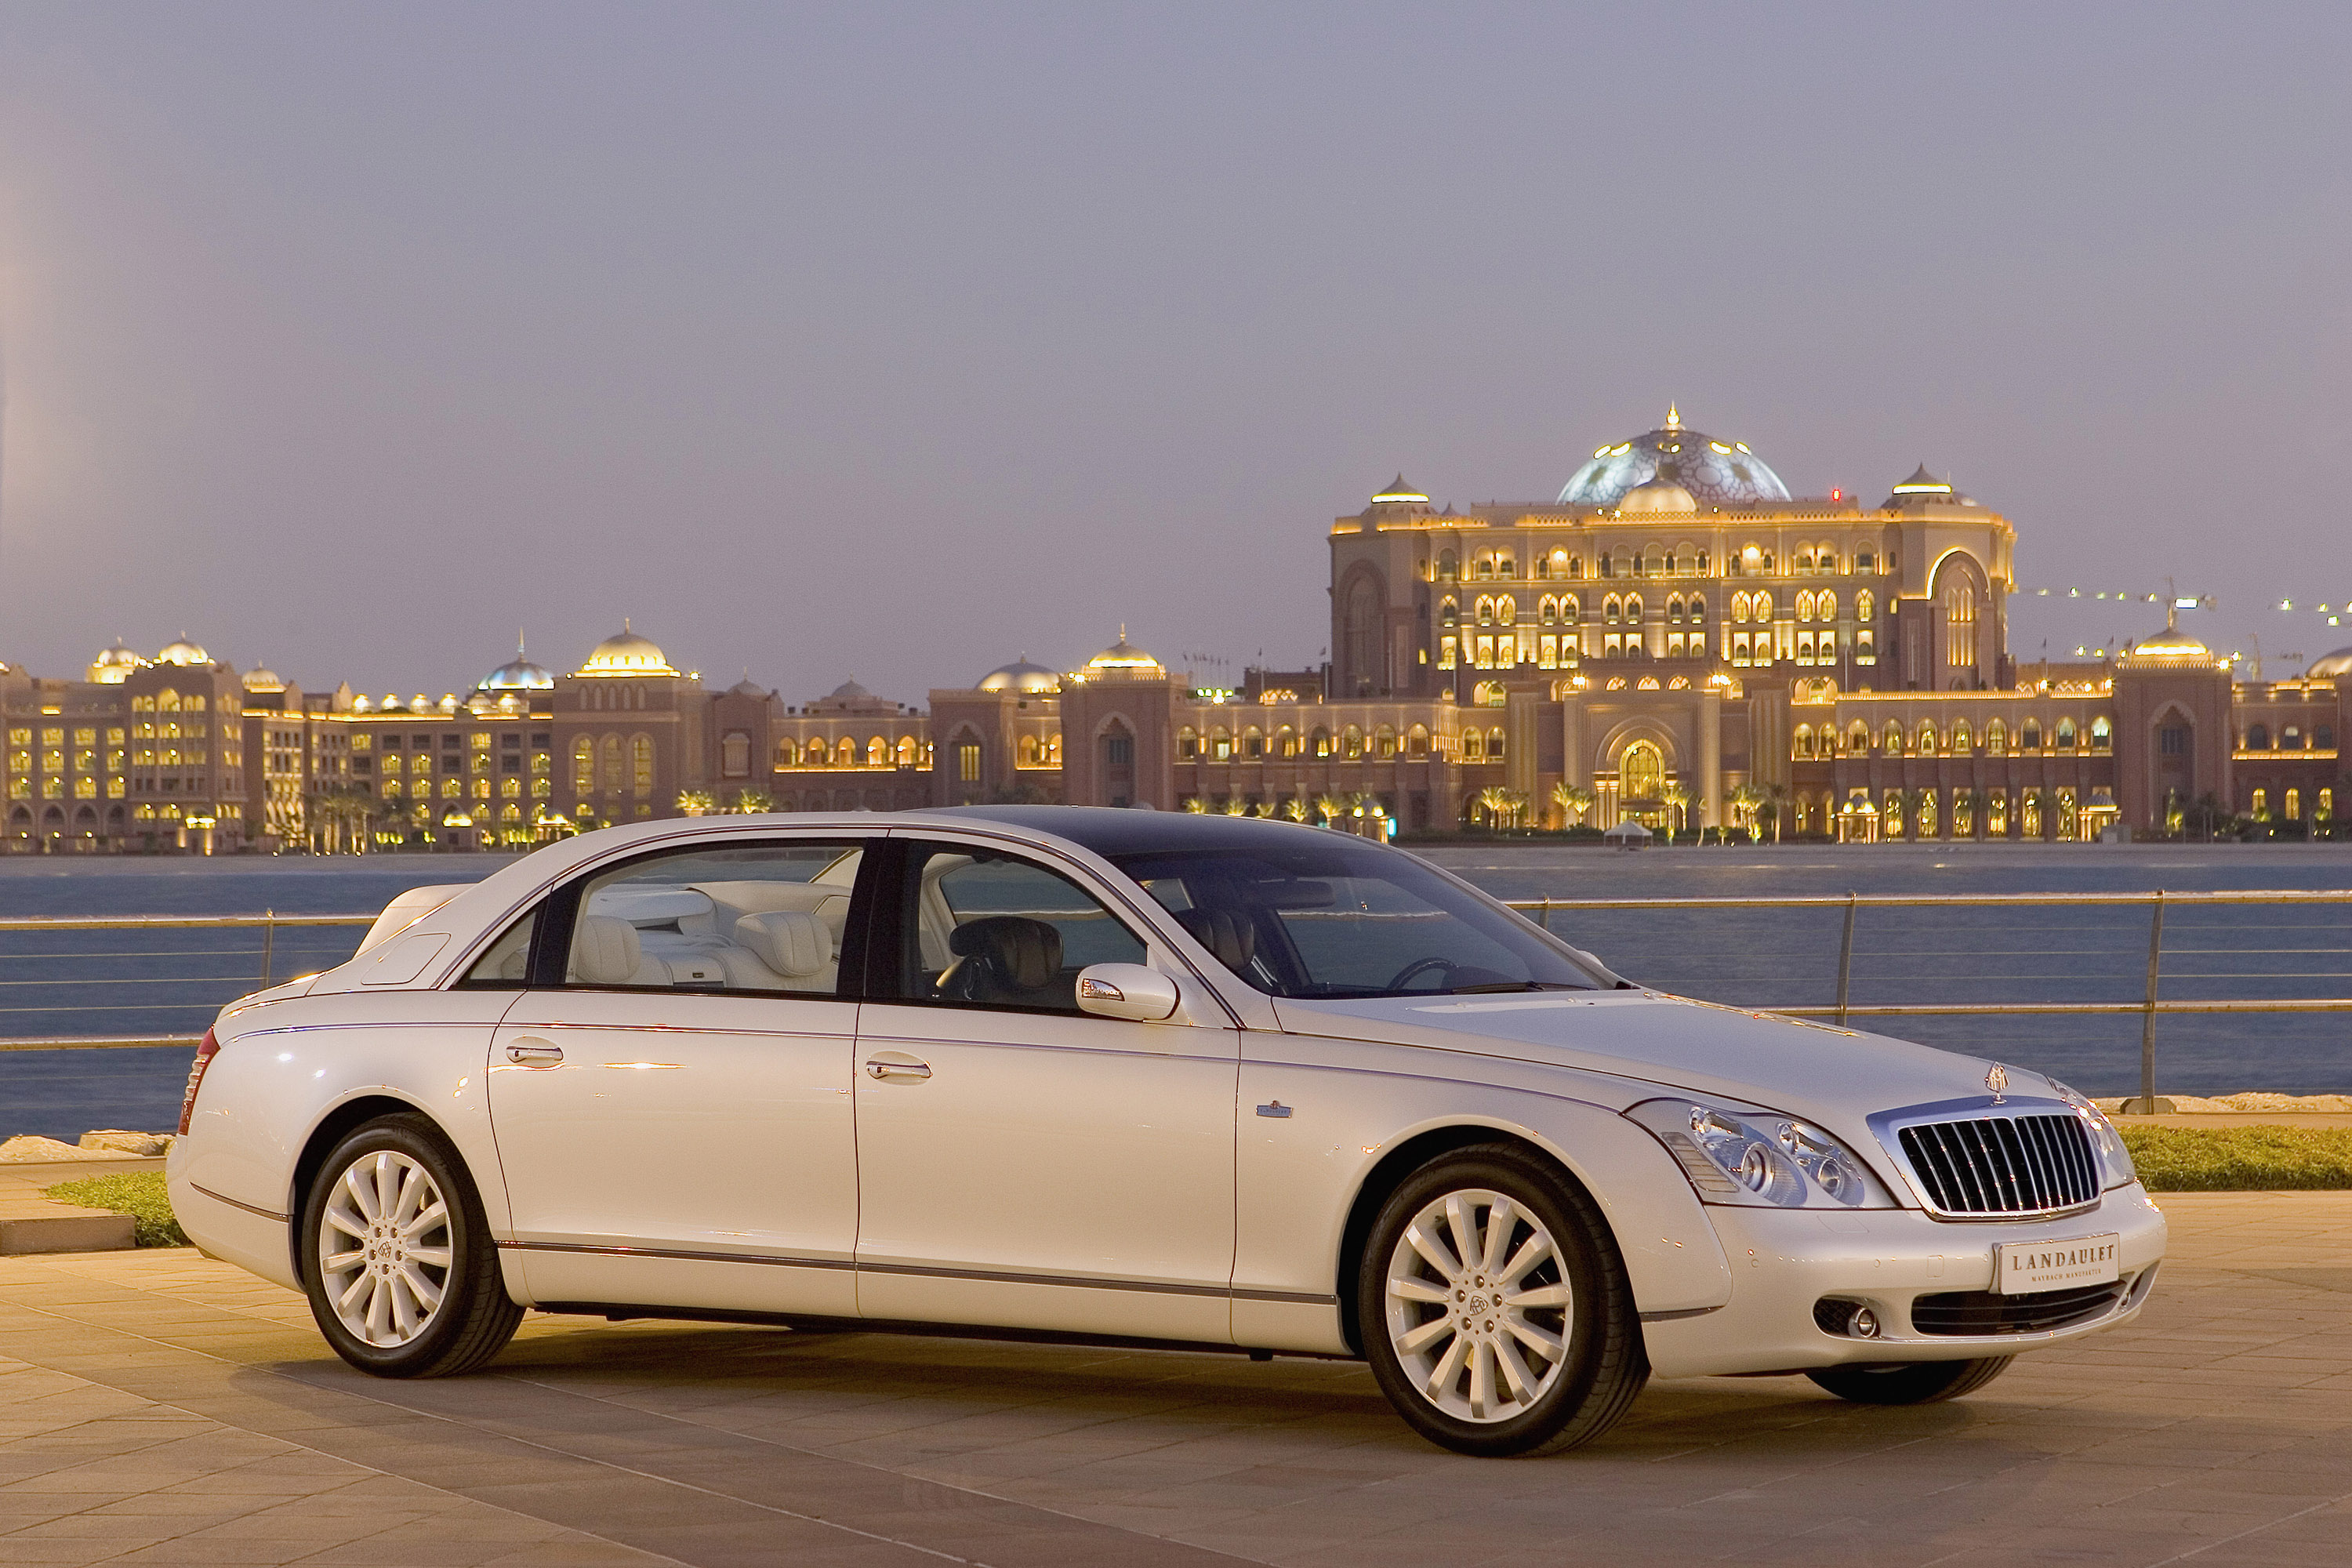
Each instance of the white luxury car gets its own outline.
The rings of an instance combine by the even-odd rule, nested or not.
[[[1983,1385],[2017,1354],[2126,1322],[2148,1298],[2167,1233],[2113,1128],[2081,1095],[2037,1075],[1928,1047],[1643,990],[1424,860],[1346,835],[1268,820],[1059,807],[985,807],[923,814],[694,818],[594,832],[542,850],[477,884],[404,894],[349,963],[226,1007],[199,1049],[168,1174],[174,1211],[203,1250],[307,1294],[328,1342],[361,1369],[393,1377],[464,1373],[492,1359],[526,1310],[1129,1342],[1366,1359],[1400,1414],[1433,1441],[1475,1455],[1560,1449],[1605,1431],[1652,1375],[1802,1373],[1843,1398],[1884,1405],[1948,1398]]]

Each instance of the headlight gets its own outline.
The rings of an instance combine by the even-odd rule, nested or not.
[[[2105,1189],[2124,1185],[2137,1180],[2136,1168],[2118,1131],[2112,1122],[2090,1100],[2066,1085],[2045,1075],[2045,1080],[2057,1097],[2089,1122],[2106,1171]]]
[[[1853,1153],[1828,1134],[1802,1121],[1770,1111],[1683,1098],[1647,1101],[1623,1113],[1657,1137],[1680,1163],[1703,1201],[1716,1204],[1801,1208],[1846,1208],[1889,1205],[1890,1202]]]

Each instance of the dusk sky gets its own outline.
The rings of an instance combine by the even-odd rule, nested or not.
[[[2315,657],[2352,638],[2303,605],[2352,599],[2342,479],[2352,474],[2352,8],[2231,6],[631,5],[0,5],[0,331],[6,393],[0,515],[0,660],[68,676],[118,634],[148,654],[184,630],[226,661],[371,693],[462,690],[509,655],[519,624],[540,663],[571,668],[625,617],[716,685],[750,674],[795,703],[850,678],[907,701],[1023,654],[1066,668],[1128,629],[1165,660],[1314,661],[1328,642],[1325,532],[1399,470],[1438,500],[1549,500],[1594,447],[1660,424],[1670,399],[1697,429],[1749,444],[1801,495],[1840,486],[1874,502],[1921,461],[2013,519],[2024,585],[2081,586],[2085,601],[2015,600],[2011,644],[2021,659],[2160,627],[2160,609],[2092,602],[2093,590],[2216,595],[2184,624],[2218,646]]]

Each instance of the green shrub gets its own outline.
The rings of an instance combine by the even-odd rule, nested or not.
[[[60,1184],[45,1189],[47,1195],[59,1202],[131,1215],[134,1220],[135,1243],[140,1247],[188,1246],[189,1240],[173,1214],[167,1196],[163,1172],[151,1170],[91,1177]]]
[[[2251,1125],[2201,1129],[2151,1126],[2126,1126],[2121,1132],[2144,1183],[2153,1192],[2352,1189],[2352,1130]]]

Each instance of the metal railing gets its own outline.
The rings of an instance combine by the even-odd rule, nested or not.
[[[1951,894],[1866,894],[1741,897],[1516,899],[1503,900],[1550,931],[1555,914],[1615,911],[1838,910],[1843,920],[1833,1003],[1754,1008],[1785,1016],[1835,1020],[1947,1016],[2138,1016],[2141,1019],[2139,1107],[2155,1107],[2157,1019],[2167,1016],[2352,1014],[2352,997],[2186,1000],[2159,998],[2167,910],[2207,906],[2352,906],[2352,890],[2267,889],[2217,892]],[[2069,1001],[1855,1003],[1852,998],[1857,925],[1864,909],[2010,910],[2033,908],[2146,908],[2150,911],[2145,990],[2139,1001]],[[289,928],[369,926],[375,915],[283,915],[268,912],[252,916],[0,917],[0,932],[58,933],[178,929],[257,929],[264,932],[256,989],[272,984],[277,932]],[[0,1037],[0,1051],[194,1047],[199,1035],[121,1035]]]

